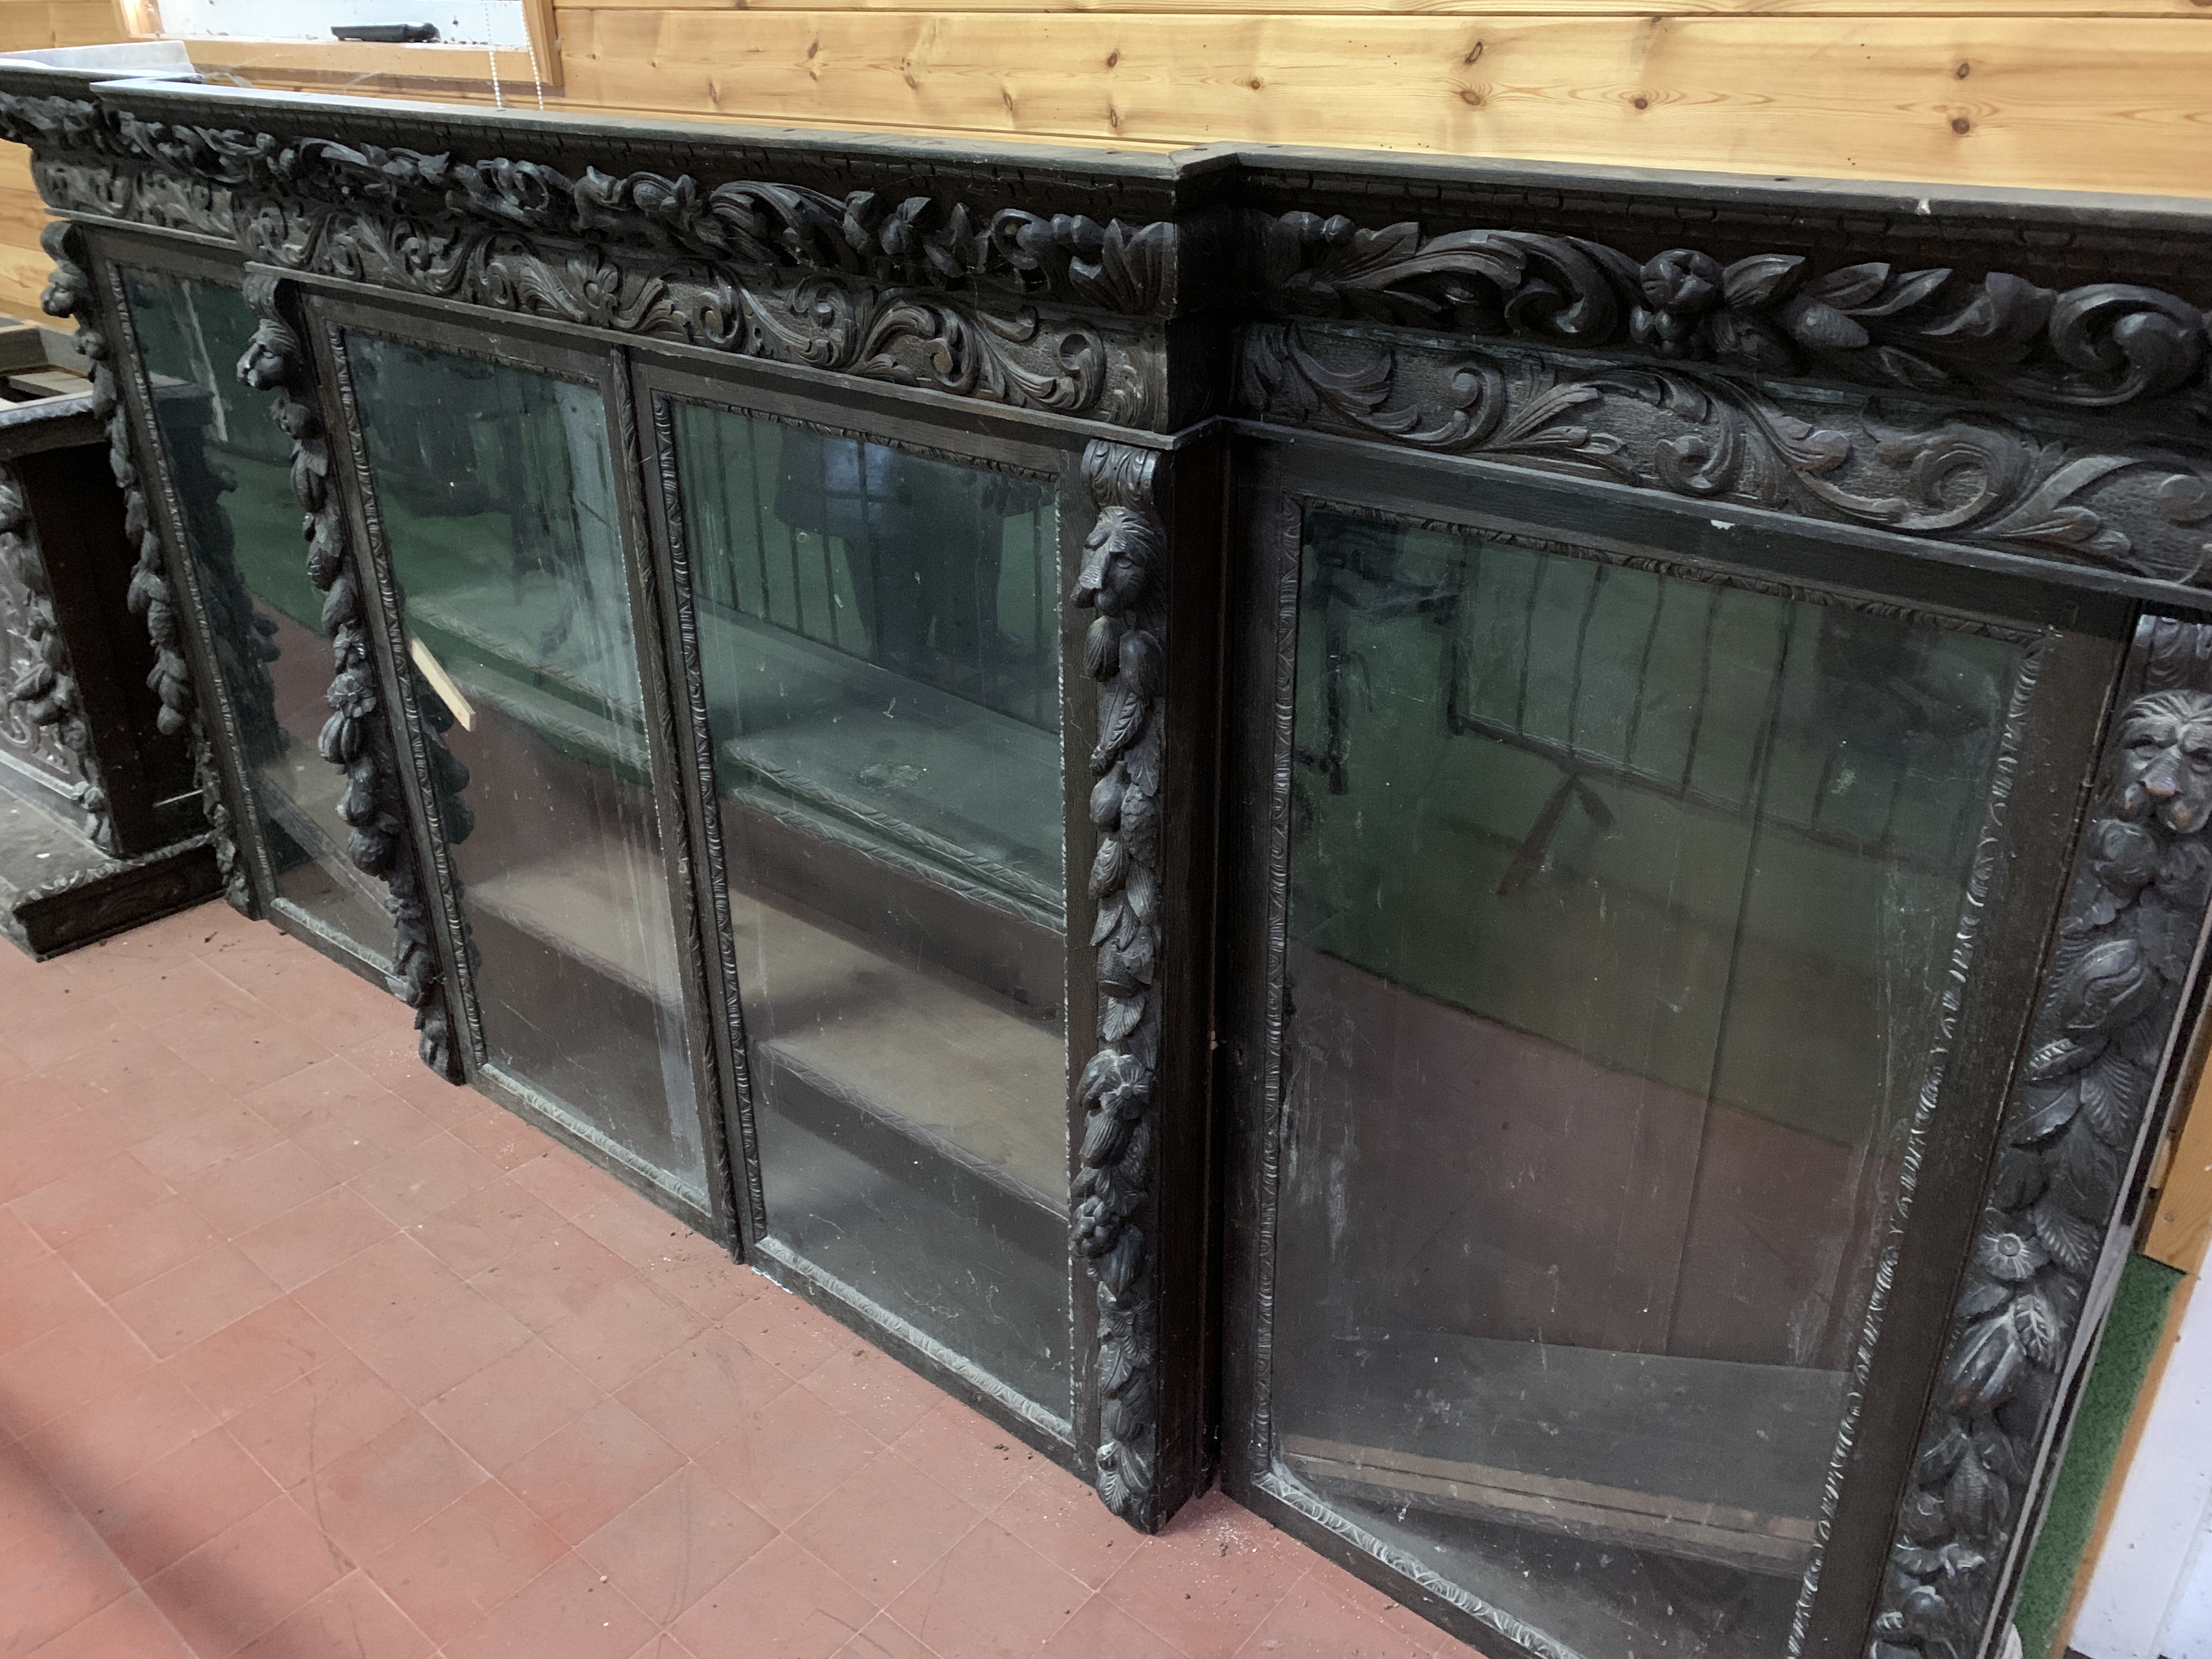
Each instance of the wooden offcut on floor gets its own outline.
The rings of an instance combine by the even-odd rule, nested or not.
[[[212,904],[42,965],[0,949],[0,1659],[981,1659],[1016,1654],[1059,1659],[1401,1659],[1470,1651],[1215,1494],[1151,1540],[1126,1529],[1077,1480],[485,1099],[437,1083],[416,1061],[404,1008],[295,942]]]

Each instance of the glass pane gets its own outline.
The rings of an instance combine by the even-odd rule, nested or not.
[[[2021,649],[1979,634],[1501,544],[1322,514],[1309,519],[1299,628],[1282,1176],[1273,1392],[1275,1471],[1481,1601],[1591,1656],[1781,1655],[1808,1565],[1905,1145],[1920,1097]]]
[[[1067,1131],[1056,526],[1050,489],[1035,482],[687,404],[674,428],[726,843],[765,1197],[774,1239],[1058,1416],[1068,1411]]]
[[[490,1064],[532,1091],[580,1132],[696,1203],[706,1201],[705,1164],[686,1040],[676,937],[645,732],[644,703],[602,398],[594,388],[463,356],[352,332],[347,336],[375,495],[400,588],[418,696],[467,775],[446,817],[467,925],[480,960],[473,977]]]
[[[301,510],[289,483],[290,442],[271,421],[268,398],[241,385],[234,370],[258,321],[237,290],[219,284],[125,269],[125,296],[153,390],[153,404],[224,681],[237,715],[255,811],[277,873],[278,893],[375,961],[389,962],[392,928],[383,883],[356,870],[346,852],[351,831],[336,811],[346,776],[318,752],[318,736],[331,711],[325,696],[334,672],[331,648],[320,619],[323,596],[308,580]]]

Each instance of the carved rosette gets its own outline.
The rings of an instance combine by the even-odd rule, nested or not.
[[[1085,666],[1100,685],[1090,816],[1099,834],[1087,889],[1096,908],[1090,941],[1096,950],[1100,1046],[1080,1074],[1085,1130],[1074,1188],[1076,1241],[1097,1291],[1100,1425],[1096,1479],[1103,1500],[1118,1515],[1148,1531],[1157,1524],[1158,1376],[1155,1166],[1158,1142],[1156,1091],[1160,1047],[1161,846],[1164,687],[1166,540],[1155,494],[1155,453],[1127,446],[1093,441],[1083,454],[1083,473],[1099,515],[1087,538],[1073,603],[1097,611],[1085,638]]]
[[[116,852],[115,832],[100,765],[82,705],[68,647],[60,629],[42,554],[19,480],[6,467],[0,467],[0,559],[27,598],[21,625],[30,653],[5,693],[5,702],[64,750],[78,776],[73,797],[85,817],[84,830],[95,845],[110,853]]]
[[[2126,1247],[2113,1234],[2165,1059],[2172,1047],[2212,892],[2212,626],[2148,622],[2137,642],[2146,690],[2121,710],[2106,738],[2100,797],[2077,858],[2047,990],[2032,1026],[2029,1055],[2014,1091],[1980,1229],[1957,1304],[1939,1389],[1905,1498],[1871,1650],[1872,1659],[1975,1659],[2022,1522],[2025,1493],[2047,1444],[2065,1378],[2092,1331],[2091,1285],[2106,1251]]]
[[[227,901],[242,912],[252,913],[252,901],[247,873],[239,854],[213,749],[204,730],[185,650],[182,617],[172,587],[161,538],[152,525],[139,467],[133,458],[128,419],[120,406],[107,332],[84,259],[83,234],[76,225],[59,221],[46,226],[40,246],[55,266],[41,302],[48,314],[72,319],[76,323],[76,344],[89,362],[94,410],[108,432],[110,470],[124,498],[125,532],[137,554],[125,602],[146,623],[156,660],[147,682],[158,698],[157,726],[165,736],[184,736],[190,744],[195,779]]]
[[[409,830],[393,738],[386,720],[371,644],[361,574],[331,474],[330,449],[318,406],[311,366],[297,334],[278,309],[276,278],[257,274],[246,278],[245,297],[261,319],[237,370],[246,385],[271,395],[271,417],[292,443],[291,483],[302,508],[308,579],[325,596],[319,621],[332,643],[335,673],[326,698],[332,711],[318,737],[319,752],[348,777],[337,811],[351,830],[348,854],[358,869],[386,881],[396,929],[390,989],[414,1009],[423,1062],[450,1080],[460,1080],[460,1065],[442,967],[436,950],[423,879]],[[456,796],[467,775],[434,730],[427,732],[452,775]],[[465,816],[447,826],[453,839],[463,839],[471,825]]]

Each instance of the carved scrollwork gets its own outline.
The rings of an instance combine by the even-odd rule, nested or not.
[[[83,830],[94,844],[112,854],[117,848],[115,831],[100,764],[82,707],[67,643],[60,629],[45,563],[21,483],[9,468],[0,466],[0,570],[22,598],[22,614],[16,619],[25,652],[13,682],[0,696],[0,706],[15,711],[32,731],[42,735],[53,772],[70,781],[74,801],[84,816]]]
[[[137,554],[125,602],[146,623],[156,660],[147,682],[158,698],[157,727],[164,735],[185,737],[227,901],[250,915],[252,902],[247,873],[240,858],[213,750],[204,727],[184,645],[182,618],[172,588],[162,539],[152,525],[139,469],[132,453],[128,420],[119,404],[111,348],[84,258],[82,232],[73,224],[58,221],[46,227],[40,244],[55,268],[41,301],[47,314],[75,319],[76,346],[88,362],[95,411],[108,433],[110,469],[124,499],[125,533]]]
[[[33,143],[40,188],[56,207],[234,240],[252,259],[420,294],[1048,411],[1149,425],[1165,406],[1159,353],[1070,311],[1142,317],[1173,304],[1178,243],[1172,222],[1127,222],[861,190],[837,197],[793,184],[740,180],[710,185],[689,175],[566,173],[542,163],[165,123],[73,100],[0,94],[0,132]]]
[[[1085,321],[1050,318],[1026,303],[989,307],[943,292],[878,288],[860,279],[816,273],[745,272],[704,265],[652,266],[616,258],[603,246],[354,213],[294,215],[270,206],[247,221],[241,235],[249,252],[265,262],[556,320],[1060,413],[1106,412],[1119,421],[1146,421],[1159,401],[1149,390],[1158,366]]]
[[[1936,1407],[1923,1434],[1871,1647],[1872,1659],[1971,1659],[1992,1610],[2009,1541],[2088,1316],[2092,1282],[2107,1248],[2182,1003],[2212,895],[2212,627],[2155,619],[2137,640],[2147,690],[2120,711],[2107,736],[2098,810],[2078,855],[2046,993],[2031,1029],[2029,1056],[2012,1096],[1978,1240],[1955,1307]]]
[[[301,507],[308,579],[325,596],[319,621],[332,643],[334,676],[326,698],[332,711],[318,737],[321,757],[346,775],[337,813],[351,830],[348,854],[356,868],[386,881],[395,924],[394,966],[388,987],[413,1009],[424,1064],[453,1081],[462,1075],[441,964],[434,945],[424,884],[410,836],[392,735],[386,720],[370,641],[360,571],[331,474],[331,453],[314,395],[312,369],[296,333],[278,309],[275,279],[258,274],[246,278],[244,295],[260,319],[237,371],[244,383],[270,396],[271,417],[292,443],[291,483]],[[436,735],[432,737],[459,793],[467,774]],[[471,826],[465,812],[446,826],[452,839],[464,839]]]
[[[2110,451],[2050,436],[1993,415],[1957,415],[1904,399],[1863,406],[1852,430],[1822,422],[1834,412],[1812,404],[1800,415],[1757,383],[1694,363],[1604,368],[1526,349],[1486,347],[1445,354],[1397,348],[1363,335],[1260,324],[1245,331],[1238,380],[1240,406],[1268,421],[1378,437],[1413,447],[1582,472],[1698,500],[1733,501],[2185,583],[2201,582],[2212,559],[2212,455],[2147,448]]]
[[[1158,1326],[1152,1235],[1156,1229],[1157,1081],[1160,1054],[1161,847],[1166,627],[1166,538],[1155,495],[1153,452],[1094,441],[1084,453],[1083,474],[1099,514],[1087,538],[1072,602],[1097,612],[1085,636],[1085,666],[1100,686],[1090,816],[1099,834],[1089,880],[1100,1006],[1097,1048],[1080,1077],[1085,1127],[1074,1189],[1076,1240],[1097,1291],[1100,1423],[1096,1476],[1102,1499],[1117,1514],[1147,1530],[1158,1523]]]
[[[483,230],[592,239],[737,266],[854,276],[885,288],[989,289],[1043,297],[1118,314],[1146,314],[1170,301],[1176,275],[1177,228],[1170,221],[1138,223],[1008,208],[987,210],[939,196],[857,190],[841,197],[793,184],[744,179],[715,184],[640,171],[617,177],[590,167],[575,178],[542,162],[505,158],[471,160],[410,149],[150,120],[74,99],[0,96],[0,133],[42,152],[90,152],[112,162],[130,161],[194,188],[176,207],[205,218],[230,194],[351,207],[375,216],[445,222]],[[110,185],[84,176],[78,185],[116,202],[118,191],[146,200],[149,184],[109,167]]]
[[[2205,313],[2172,295],[2148,287],[2100,283],[2057,292],[2002,270],[1970,279],[1946,267],[1904,271],[1875,261],[1816,272],[1801,255],[1759,254],[1725,264],[1697,249],[1669,249],[1644,261],[1586,238],[1476,228],[1426,237],[1414,222],[1365,230],[1345,217],[1298,213],[1255,216],[1261,301],[1278,317],[1357,319],[1589,348],[1632,346],[1665,359],[1709,362],[1761,374],[1837,379],[1920,392],[1978,391],[2073,409],[2105,409],[2189,390],[2200,420],[2212,416],[2203,385],[2208,325]]]

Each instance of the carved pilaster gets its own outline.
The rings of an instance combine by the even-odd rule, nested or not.
[[[2031,1029],[2029,1055],[2014,1087],[1979,1232],[1953,1314],[1944,1365],[1905,1498],[1871,1649],[1873,1659],[1975,1659],[2021,1536],[2030,1485],[2050,1445],[2066,1379],[2079,1363],[2101,1310],[2090,1306],[2101,1262],[2128,1243],[2116,1227],[2178,1028],[2212,889],[2212,627],[2152,618],[2142,626],[2130,671],[2142,688],[2107,729],[2094,816],[2081,843],[2045,993]]]
[[[245,283],[245,298],[261,319],[237,370],[246,384],[271,395],[271,416],[292,443],[291,482],[301,507],[309,580],[325,595],[320,621],[333,646],[334,675],[327,698],[332,712],[318,738],[321,756],[348,775],[337,811],[351,829],[348,854],[358,869],[386,881],[396,929],[390,989],[414,1009],[423,1062],[450,1080],[459,1081],[461,1071],[444,970],[436,950],[422,872],[409,831],[393,735],[387,721],[369,636],[362,573],[331,477],[330,452],[316,398],[312,368],[297,332],[280,311],[275,278],[253,275]],[[434,725],[425,732],[453,774],[455,795],[466,776]],[[465,818],[447,831],[459,840],[471,826]]]
[[[133,457],[128,421],[120,405],[107,331],[84,259],[83,232],[68,222],[54,222],[42,233],[41,246],[55,268],[41,301],[48,314],[74,319],[77,348],[88,361],[95,410],[108,434],[110,470],[124,498],[125,533],[137,554],[126,599],[131,611],[145,619],[156,663],[147,682],[158,698],[157,727],[165,736],[185,736],[225,897],[234,908],[251,915],[254,905],[248,875],[239,854],[217,763],[203,722],[185,649],[183,618],[171,586],[165,548],[151,521],[139,466]]]
[[[1099,516],[1088,537],[1073,603],[1097,611],[1085,639],[1085,665],[1100,687],[1090,817],[1100,833],[1087,889],[1096,908],[1090,940],[1097,953],[1100,1044],[1079,1079],[1086,1122],[1074,1188],[1076,1238],[1095,1285],[1098,1309],[1099,1492],[1109,1509],[1141,1528],[1157,1525],[1158,1428],[1157,1208],[1158,1086],[1161,1031],[1161,851],[1166,632],[1166,538],[1154,492],[1154,453],[1096,441],[1085,451],[1082,471]]]
[[[0,467],[0,570],[22,594],[21,641],[28,654],[0,702],[41,733],[58,771],[76,774],[72,794],[85,819],[84,830],[95,845],[112,854],[117,850],[116,833],[99,761],[82,703],[67,643],[61,632],[44,560],[20,482],[9,468]]]

